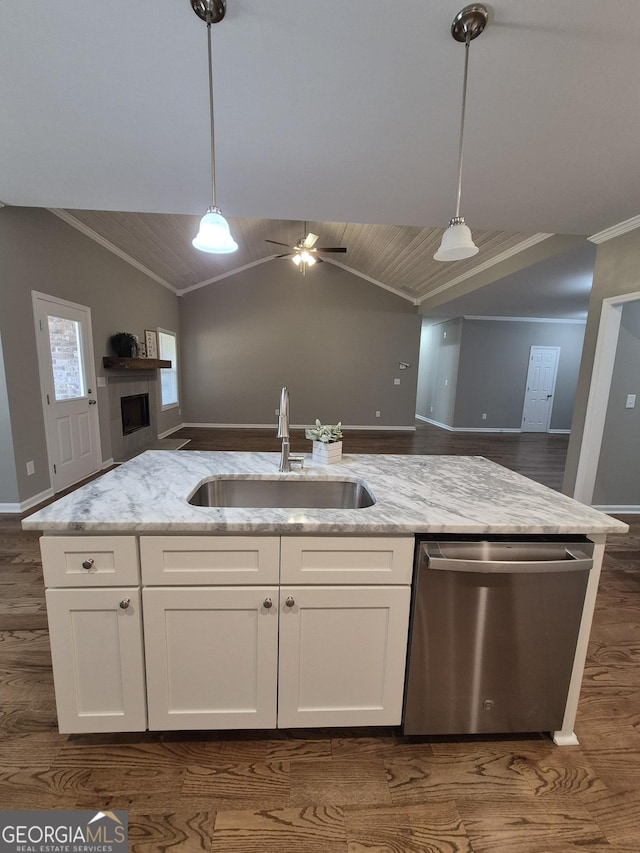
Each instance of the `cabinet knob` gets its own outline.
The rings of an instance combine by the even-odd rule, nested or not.
[[[288,596],[285,601],[285,605],[288,607],[293,607],[295,603],[295,601],[293,597],[292,596]]]
[[[94,558],[90,558],[85,560],[82,563],[82,567],[87,570],[91,569],[94,563]]]
[[[263,603],[263,607],[266,609],[270,609],[272,607],[273,603],[271,598],[266,598]]]
[[[126,609],[130,606],[130,602],[131,603],[129,598],[124,598],[126,599],[121,600],[119,605],[121,609],[127,610]]]

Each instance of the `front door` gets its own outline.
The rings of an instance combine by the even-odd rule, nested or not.
[[[559,347],[532,346],[528,371],[523,412],[522,427],[522,432],[547,432],[550,423],[560,351]]]
[[[100,467],[101,459],[90,312],[89,308],[33,292],[34,313],[36,329],[41,388],[52,486],[56,493],[97,471]]]

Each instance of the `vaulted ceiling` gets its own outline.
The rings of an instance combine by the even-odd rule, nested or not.
[[[75,219],[181,292],[274,254],[265,237],[293,244],[308,225],[328,245],[347,245],[348,253],[333,259],[411,299],[419,300],[545,234],[590,235],[637,215],[640,195],[637,143],[640,133],[640,89],[637,85],[636,0],[538,0],[502,0],[490,4],[490,25],[471,48],[462,209],[481,251],[473,260],[439,265],[431,256],[454,209],[464,48],[450,37],[450,23],[463,4],[439,0],[323,0],[229,0],[226,19],[213,27],[218,201],[241,248],[234,256],[202,257],[189,244],[209,200],[209,139],[205,25],[194,15],[188,0],[112,0],[107,6],[71,0],[61,2],[4,3],[0,31],[0,95],[4,124],[0,139],[0,198],[5,204],[66,209]]]

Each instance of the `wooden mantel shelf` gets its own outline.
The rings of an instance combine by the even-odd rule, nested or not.
[[[129,358],[113,356],[107,356],[103,358],[103,367],[109,369],[140,370],[151,370],[171,367],[171,361],[167,360],[148,358]]]

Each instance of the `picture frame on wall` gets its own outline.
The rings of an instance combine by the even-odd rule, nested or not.
[[[144,335],[145,343],[146,357],[156,359],[158,358],[158,345],[157,332],[153,330],[145,330]]]

